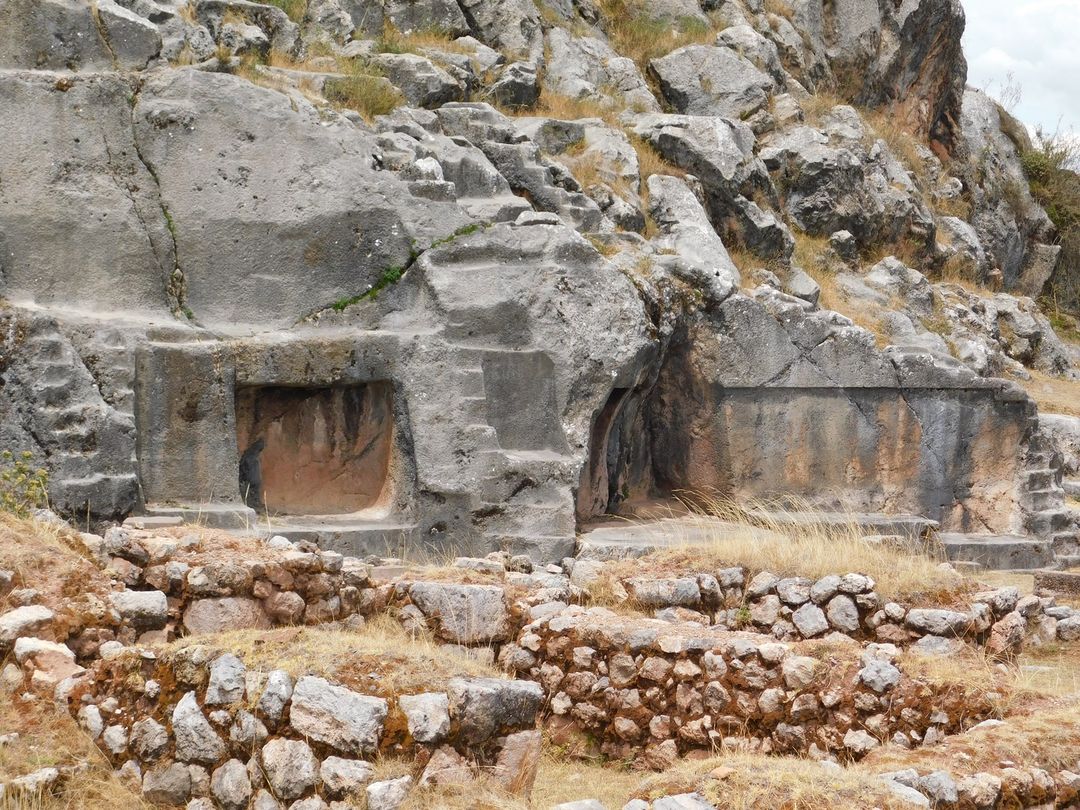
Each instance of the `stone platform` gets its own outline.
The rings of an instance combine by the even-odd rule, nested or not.
[[[951,562],[969,562],[992,570],[1028,570],[1042,568],[1053,564],[1054,555],[1051,543],[1028,536],[944,533],[939,536],[947,557]]]

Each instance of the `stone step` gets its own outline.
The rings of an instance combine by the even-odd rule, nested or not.
[[[1064,493],[1067,497],[1080,500],[1080,479],[1065,479],[1062,484]]]
[[[1062,505],[1064,491],[1060,488],[1048,488],[1046,489],[1029,490],[1020,492],[1020,503],[1026,509],[1037,512],[1041,511],[1054,510]]]
[[[484,377],[482,367],[464,367],[454,369],[454,375],[457,385],[463,396],[485,398]]]
[[[64,381],[39,383],[34,387],[37,400],[47,407],[54,408],[64,407],[71,399],[72,384],[70,380]]]
[[[1049,489],[1060,486],[1062,482],[1061,469],[1043,468],[1027,470],[1024,474],[1025,482],[1028,489],[1037,490]]]
[[[1075,554],[1059,555],[1056,560],[1058,566],[1063,569],[1080,569],[1080,553]]]
[[[1071,528],[1072,519],[1071,510],[1060,508],[1032,512],[1025,517],[1025,526],[1030,532],[1038,537],[1048,537],[1054,534]]]
[[[424,542],[417,524],[391,520],[364,520],[351,516],[286,516],[261,520],[260,533],[283,536],[293,541],[306,540],[313,542],[322,549],[361,558],[373,555],[384,557],[433,558],[446,555],[446,550]]]
[[[26,344],[36,363],[43,363],[47,361],[64,359],[65,351],[65,345],[59,338],[43,335],[34,335],[27,339]]]
[[[572,508],[566,503],[537,504],[521,503],[516,501],[511,504],[496,502],[482,504],[480,510],[492,515],[488,520],[488,534],[560,536],[573,536],[575,532],[575,519]]]
[[[112,512],[118,515],[126,514],[133,508],[138,490],[137,477],[133,474],[99,474],[82,477],[57,477],[50,482],[49,491],[53,507],[59,511],[74,514],[76,518],[83,513],[87,502],[98,504],[110,504]],[[87,465],[81,458],[78,467],[85,469]]]
[[[567,557],[574,557],[578,542],[573,534],[560,535],[522,534],[511,534],[490,532],[485,535],[491,542],[493,550],[504,550],[513,555],[525,554],[536,563],[556,563]]]
[[[251,508],[244,504],[211,503],[203,504],[188,504],[147,504],[143,511],[144,515],[156,518],[161,517],[178,518],[184,522],[214,528],[247,531],[257,531],[260,527],[265,531],[266,521]]]
[[[1080,553],[1080,531],[1066,531],[1053,534],[1049,539],[1052,548],[1058,557],[1071,555]]]
[[[618,520],[586,527],[578,536],[577,557],[586,559],[613,560],[637,558],[653,551],[688,546],[698,546],[722,549],[725,537],[745,537],[748,533],[763,537],[778,536],[768,530],[703,516],[685,516],[646,521],[626,521]]]
[[[949,561],[976,563],[987,569],[998,570],[1029,570],[1053,565],[1054,557],[1050,542],[1033,538],[1009,535],[984,535],[949,533],[943,533],[938,535]]]
[[[480,396],[464,396],[459,398],[460,408],[460,412],[466,417],[473,420],[484,420],[487,416],[487,401],[486,397]]]

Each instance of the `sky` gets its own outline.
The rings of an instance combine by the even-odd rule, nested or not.
[[[982,89],[1000,100],[1012,74],[1012,85],[1020,87],[1020,99],[1010,111],[1031,129],[1040,125],[1052,133],[1060,126],[1062,134],[1080,137],[1080,0],[962,0],[967,22],[963,42],[968,64],[968,84]]]

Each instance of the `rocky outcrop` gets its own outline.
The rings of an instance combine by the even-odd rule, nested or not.
[[[1073,527],[1054,488],[1032,487],[1047,447],[1033,448],[1031,407],[1017,390],[983,378],[1006,371],[1070,374],[1074,359],[1030,301],[931,285],[943,264],[970,263],[984,279],[1035,292],[1054,260],[1044,214],[1029,199],[1007,217],[999,198],[1022,178],[1006,120],[970,92],[958,146],[961,11],[955,1],[925,0],[887,9],[871,3],[704,9],[693,3],[643,5],[640,18],[671,21],[672,47],[620,54],[625,39],[594,8],[569,6],[544,15],[530,2],[410,5],[313,2],[302,16],[243,0],[202,0],[183,13],[141,4],[88,11],[52,2],[17,23],[82,49],[41,55],[11,46],[0,90],[7,102],[0,176],[21,178],[0,195],[5,323],[0,438],[44,457],[56,506],[100,521],[137,511],[246,527],[264,509],[275,533],[353,554],[382,553],[394,545],[478,553],[501,549],[551,562],[573,553],[578,524],[634,500],[707,484],[733,496],[794,494],[835,507],[913,511],[960,530],[1032,532],[1065,542]],[[302,616],[314,594],[288,588],[257,595],[241,588],[184,605],[188,630],[235,620],[260,626]],[[809,92],[827,89],[892,116],[916,139],[930,137],[957,157],[985,155],[954,178],[926,146],[877,136],[863,112],[844,104],[824,111]],[[879,339],[834,312],[825,267],[852,307],[879,307]],[[972,220],[935,214],[930,205],[971,197]],[[395,111],[368,107],[367,84],[397,98]],[[544,109],[582,110],[596,96],[595,118],[552,118]],[[417,33],[417,19],[445,21],[445,37]]]
[[[971,221],[987,254],[1008,288],[1016,287],[1028,295],[1038,295],[1053,271],[1061,247],[1053,245],[1053,226],[1046,214],[1032,198],[1020,159],[1023,150],[1031,148],[1027,134],[1022,125],[983,92],[969,88],[964,94],[961,119],[962,127],[965,182],[972,196],[973,208]]]

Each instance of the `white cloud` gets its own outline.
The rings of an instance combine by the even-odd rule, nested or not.
[[[988,90],[991,95],[1001,96],[1010,76],[1022,89],[1021,97],[1012,112],[1031,127],[1040,126],[1052,130],[1060,126],[1080,133],[1080,0],[966,0],[964,4],[967,20],[964,45],[969,67],[968,84]]]

